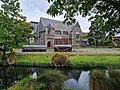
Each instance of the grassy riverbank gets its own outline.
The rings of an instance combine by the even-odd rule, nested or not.
[[[120,68],[120,56],[118,55],[81,55],[83,56],[79,55],[68,55],[69,63],[67,66],[67,67],[76,68]],[[45,53],[47,54],[43,54],[31,55],[33,54],[25,55],[17,55],[16,61],[16,65],[23,66],[39,66],[50,67],[51,65],[51,60],[53,53],[51,54],[49,54]]]

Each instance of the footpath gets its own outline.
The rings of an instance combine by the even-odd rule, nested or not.
[[[72,52],[65,52],[63,53],[69,54],[73,54],[86,55],[120,55],[120,48],[80,48],[76,49],[72,49]],[[22,50],[20,49],[14,51],[18,53],[16,54],[44,54],[48,53],[46,54],[53,53],[54,53],[54,50],[52,49],[50,49],[45,52],[22,52]]]

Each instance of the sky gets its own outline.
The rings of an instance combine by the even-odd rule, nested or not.
[[[64,19],[63,14],[62,16],[52,17],[50,15],[46,14],[47,9],[48,9],[51,4],[48,3],[47,0],[20,0],[21,8],[23,12],[21,13],[27,17],[27,21],[34,21],[39,22],[41,16],[42,17],[43,17],[51,19],[63,21]],[[88,22],[88,17],[84,18],[80,17],[82,16],[79,16],[75,17],[76,19],[79,23],[83,32],[89,32],[90,22]]]
[[[39,22],[41,16],[42,17],[43,17],[51,19],[63,21],[64,19],[63,14],[62,16],[52,17],[50,15],[46,14],[47,9],[48,9],[51,4],[46,1],[48,0],[20,0],[21,10],[22,8],[22,14],[27,17],[27,21],[29,22],[32,21]],[[75,17],[76,19],[79,23],[83,32],[89,32],[90,22],[88,22],[88,17],[84,18],[80,17],[82,16],[79,16]]]

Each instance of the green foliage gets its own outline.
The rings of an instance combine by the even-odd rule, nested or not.
[[[84,39],[88,39],[87,38],[88,33],[84,33],[83,31],[82,36],[82,38]]]
[[[29,24],[24,21],[26,20],[25,17],[20,14],[21,11],[20,6],[19,0],[1,0],[2,3],[0,11],[0,45],[4,47],[3,52],[3,59],[6,59],[6,51],[12,51],[13,49],[14,48],[19,47],[24,43],[26,42],[26,39],[29,35],[30,37],[30,34],[32,30],[32,29]]]
[[[48,0],[48,2],[53,2],[49,9],[48,8],[47,13],[53,16],[56,16],[64,14],[64,18],[65,18],[64,22],[67,22],[65,23],[70,24],[75,23],[75,18],[73,17],[80,15],[82,15],[82,17],[90,16],[89,20],[91,21],[91,26],[90,28],[91,32],[89,33],[95,34],[92,32],[96,32],[99,31],[100,35],[100,37],[98,38],[100,38],[102,43],[104,43],[105,40],[103,39],[107,38],[111,40],[113,39],[111,39],[116,33],[120,33],[120,22],[119,24],[120,18],[120,1],[118,0]],[[93,35],[92,37],[95,38],[97,37]],[[102,39],[101,37],[102,35],[103,37]]]
[[[63,67],[68,63],[68,59],[67,56],[61,53],[55,53],[52,57],[52,64],[56,67]]]
[[[120,72],[116,70],[114,71],[110,70],[109,73],[110,80],[113,85],[114,89],[115,90],[119,89],[118,90],[120,89]]]
[[[111,82],[110,81],[106,76],[105,78],[105,72],[100,70],[93,70],[90,75],[90,85],[92,90],[113,90],[112,87],[113,87]]]
[[[37,83],[32,83],[32,85],[34,89],[35,90],[44,90],[44,89],[46,85],[47,84]]]
[[[60,71],[56,70],[52,70],[52,71],[45,72],[40,75],[39,75],[37,79],[33,79],[28,77],[29,78],[24,78],[24,79],[14,86],[8,89],[9,90],[62,90],[64,82],[66,78],[66,76]]]
[[[88,29],[90,29],[90,31],[88,35],[88,40],[90,45],[96,45],[96,46],[100,45],[104,45],[106,40],[106,33],[108,33],[104,30],[103,25],[104,27],[104,21],[103,23],[102,17],[98,17],[100,16],[96,17],[97,18],[93,21],[91,23],[92,26]],[[99,28],[100,28],[100,29],[99,30]]]
[[[117,90],[118,89],[119,90],[120,88],[119,84],[120,86],[120,72],[116,70],[92,70],[90,74],[90,85],[92,90]]]
[[[28,42],[27,43],[27,38],[32,37],[35,35],[31,34],[32,30],[32,28],[29,23],[25,22],[20,22],[22,23],[18,23],[16,26],[17,30],[16,33],[14,33],[16,36],[14,38],[15,41],[14,42],[15,46],[14,44],[15,47],[13,48],[20,48],[23,44],[27,44]]]
[[[63,74],[61,74],[63,73],[57,70],[52,70],[54,71],[49,71],[44,73],[38,77],[37,82],[41,82],[41,83],[46,85],[44,89],[47,90],[62,90],[64,82],[66,78],[67,77]],[[39,88],[39,90],[40,90],[40,89]]]
[[[27,77],[25,78],[15,85],[9,88],[8,90],[29,90],[29,88],[23,87],[31,81],[31,78],[29,77]]]

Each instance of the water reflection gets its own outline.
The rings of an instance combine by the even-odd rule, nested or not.
[[[64,82],[64,89],[82,90],[120,90],[120,70],[91,70],[83,71],[85,70],[68,69],[56,69],[62,71],[63,71],[63,72],[67,77],[67,78]],[[21,80],[25,77],[30,75],[33,78],[38,78],[36,77],[45,71],[49,71],[54,69],[52,68],[41,68],[25,67],[18,67],[10,66],[8,67],[0,67],[0,90],[2,89],[6,89],[11,86],[15,84]]]
[[[81,71],[83,72],[79,73],[79,77],[76,81],[76,79],[73,78],[75,77],[71,78],[70,78],[66,80],[64,86],[65,84],[64,88],[69,89],[70,88],[76,90],[89,90],[89,71]],[[74,74],[75,74],[75,73],[74,72]],[[78,74],[78,73],[77,72],[77,74]]]
[[[22,70],[18,68],[13,67],[15,66],[12,66],[8,67],[0,67],[0,89],[7,89],[7,87],[9,87],[13,85],[18,82],[18,81],[22,79],[27,75],[29,74],[29,70],[24,68]]]

